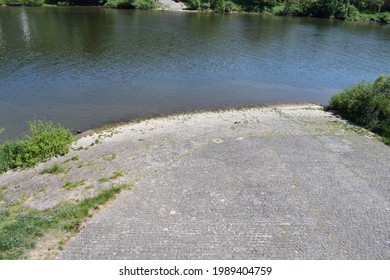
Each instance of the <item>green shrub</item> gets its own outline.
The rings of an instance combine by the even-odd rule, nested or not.
[[[353,21],[355,21],[359,19],[360,15],[359,10],[354,6],[350,4],[349,3],[347,10],[347,15],[346,19]]]
[[[108,0],[105,4],[104,6],[111,8],[120,8],[118,9],[124,8],[122,9],[129,8],[134,8],[133,4],[133,0]]]
[[[331,98],[329,108],[335,111],[345,118],[372,131],[377,133],[382,136],[388,141],[390,138],[390,75],[382,75],[373,83],[362,82],[346,89]]]
[[[45,0],[24,0],[24,5],[29,6],[42,6],[45,2]]]
[[[241,11],[242,10],[241,6],[231,1],[225,1],[225,12],[237,11]]]
[[[190,0],[186,1],[186,3],[187,9],[192,10],[200,10],[201,8],[201,0]]]
[[[20,140],[9,140],[0,146],[0,173],[2,173],[12,168],[16,168],[22,164],[21,154],[23,154],[25,149],[24,146],[25,146],[24,141]]]
[[[225,0],[216,0],[214,5],[213,6],[215,7],[213,7],[216,12],[221,12],[222,14],[225,10]]]
[[[390,22],[390,13],[388,12],[383,12],[385,13],[381,13],[378,15],[378,19],[377,21],[381,23],[385,23],[389,24]]]
[[[156,8],[157,6],[156,2],[153,0],[108,0],[105,4],[104,6],[112,8],[124,8],[122,9],[130,8],[135,9],[133,8],[147,10]]]
[[[153,0],[134,0],[133,3],[133,4],[135,8],[144,10],[153,9],[157,7],[156,2]]]
[[[45,2],[45,0],[0,0],[0,4],[5,4],[11,6],[19,6],[23,5],[28,6],[42,6]]]
[[[4,3],[9,6],[20,6],[24,4],[24,0],[4,0]]]
[[[59,125],[54,125],[50,122],[44,123],[40,121],[30,123],[30,134],[24,140],[10,140],[1,145],[0,146],[0,173],[7,171],[9,169],[20,167],[24,168],[33,166],[44,160],[57,155],[63,155],[67,153],[72,142],[73,142],[74,138],[70,130],[68,130]]]
[[[240,6],[240,5],[237,4],[231,1],[220,0],[216,0],[210,5],[211,9],[217,12],[224,13],[228,13],[234,11],[240,11],[242,10]]]

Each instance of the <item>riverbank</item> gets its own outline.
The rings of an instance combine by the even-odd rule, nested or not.
[[[221,13],[255,13],[268,15],[323,18],[373,23],[390,24],[390,3],[384,2],[383,7],[379,8],[376,6],[356,6],[350,3],[346,4],[342,1],[330,4],[313,1],[294,2],[290,1],[276,1],[272,4],[265,1],[263,4],[249,1],[230,1],[220,0],[216,1],[202,0],[188,0],[183,2],[170,0],[126,0],[88,1],[79,0],[71,1],[61,1],[57,2],[50,0],[0,0],[0,5],[19,6],[30,6],[55,5],[62,6],[103,6],[108,8],[129,9],[137,9],[148,10],[152,9],[161,10],[184,11],[214,12]]]
[[[108,259],[225,258],[329,259],[340,258],[354,259],[358,258],[383,259],[388,253],[388,246],[384,246],[387,236],[389,194],[386,187],[390,182],[388,177],[390,149],[378,140],[374,134],[354,126],[313,104],[291,104],[183,114],[112,126],[77,140],[67,156],[54,158],[31,169],[11,171],[1,175],[1,213],[10,213],[14,220],[6,219],[8,226],[16,221],[15,216],[30,213],[36,218],[67,212],[61,209],[84,209],[83,214],[72,227],[48,227],[32,238],[35,248],[26,250],[18,258]],[[113,189],[122,194],[105,208],[94,198]],[[254,242],[249,242],[256,232],[263,232],[267,237]],[[303,237],[299,239],[293,232],[301,232]],[[98,210],[102,211],[86,223]],[[198,247],[197,241],[208,245]],[[208,239],[210,230],[215,238]],[[281,243],[288,244],[289,248],[281,247]],[[345,213],[337,209],[351,209]],[[260,251],[260,243],[267,247]],[[72,239],[77,230],[83,230]],[[373,210],[375,215],[365,215]],[[60,206],[65,204],[82,206]],[[16,206],[8,206],[12,201]]]

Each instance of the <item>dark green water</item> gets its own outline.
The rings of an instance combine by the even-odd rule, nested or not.
[[[6,128],[0,139],[21,136],[27,129],[27,121],[35,118],[59,122],[72,129],[86,129],[109,122],[133,117],[192,109],[275,102],[312,101],[326,104],[332,94],[340,89],[363,79],[373,81],[380,73],[390,73],[390,26],[386,26],[302,18],[268,17],[253,15],[230,15],[168,12],[156,11],[129,11],[98,8],[16,7],[0,7],[0,128]]]

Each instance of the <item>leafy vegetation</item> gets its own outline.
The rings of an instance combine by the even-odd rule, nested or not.
[[[63,155],[67,153],[71,143],[75,140],[70,130],[64,128],[60,125],[53,125],[51,122],[45,123],[41,121],[30,122],[30,134],[24,139],[10,140],[0,145],[0,174],[10,169],[21,167],[22,168],[30,167],[34,166],[38,163],[57,155]]]
[[[344,19],[348,20],[373,21],[381,23],[390,23],[390,0],[291,0],[182,0],[187,5],[188,9],[195,10],[222,12],[242,11],[257,12],[279,15],[307,16],[311,17],[330,18]],[[155,0],[67,0],[63,1],[53,0],[0,0],[7,5],[20,6],[20,5],[39,6],[43,4],[55,4],[63,6],[70,6],[74,5],[81,6],[86,5],[103,6],[112,8],[129,9],[154,9],[158,6]]]
[[[66,173],[70,170],[69,168],[65,169],[63,168],[58,164],[54,164],[53,166],[46,168],[40,173],[43,174],[53,174]]]
[[[212,1],[206,0],[189,0],[185,2],[189,10],[213,10],[217,12],[226,12],[239,11],[243,10],[242,6],[238,3],[232,2],[234,1],[216,0]]]
[[[115,8],[129,8],[144,9],[144,10],[157,8],[157,3],[153,0],[106,0],[108,1],[104,4],[106,7]]]
[[[11,6],[19,6],[23,5],[28,6],[42,6],[45,2],[45,0],[4,0],[4,4]]]
[[[104,191],[96,197],[88,198],[77,204],[71,203],[64,203],[50,209],[44,210],[38,210],[23,206],[20,202],[9,203],[0,210],[0,259],[21,259],[26,251],[33,248],[40,237],[49,230],[59,230],[73,233],[77,232],[84,219],[91,215],[91,212],[108,201],[116,196],[121,190],[129,188],[129,184],[125,184]]]
[[[382,75],[373,83],[362,82],[346,89],[331,98],[329,108],[347,119],[374,132],[383,137],[385,143],[390,144],[390,75]]]

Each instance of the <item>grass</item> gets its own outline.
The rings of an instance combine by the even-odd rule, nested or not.
[[[0,145],[0,173],[6,172],[7,170],[17,168],[23,168],[32,167],[39,163],[57,155],[63,155],[68,152],[71,144],[74,140],[73,135],[70,130],[66,129],[60,125],[54,125],[50,122],[45,123],[41,121],[30,122],[30,134],[23,139],[10,140]]]
[[[127,183],[104,191],[95,197],[85,199],[79,203],[63,203],[53,208],[45,210],[37,210],[24,206],[19,202],[9,203],[0,210],[0,259],[23,259],[27,250],[33,249],[39,238],[46,232],[50,230],[60,230],[65,232],[76,233],[82,223],[87,217],[91,216],[91,212],[97,209],[111,199],[112,199],[121,191],[130,187]]]
[[[327,108],[335,112],[344,118],[377,134],[382,137],[383,142],[389,145],[390,143],[390,75],[382,75],[373,83],[361,82],[351,87],[345,89],[331,98],[329,107]]]
[[[8,190],[8,187],[6,186],[0,186],[0,201],[4,199],[4,197]]]
[[[72,181],[67,181],[64,186],[65,189],[68,190],[75,188],[80,185],[84,185],[85,184],[85,180],[79,180],[81,181],[70,182]]]
[[[79,160],[79,157],[78,156],[74,156],[71,158],[66,160],[61,164],[65,164],[71,161],[75,161]]]
[[[108,177],[110,178],[104,177],[100,178],[98,181],[103,183],[104,182],[108,182],[110,179],[113,180],[123,176],[123,173],[122,173],[118,171],[114,171],[112,176]]]
[[[114,174],[109,178],[112,179],[116,179],[123,176],[124,175],[120,172],[116,171],[112,173]]]
[[[42,170],[41,174],[54,174],[65,173],[69,172],[71,168],[62,168],[59,164],[55,164],[50,167],[46,168],[43,170]]]
[[[86,167],[88,166],[92,166],[98,164],[98,163],[93,161],[89,161],[86,163],[79,163],[77,167],[80,168]]]

